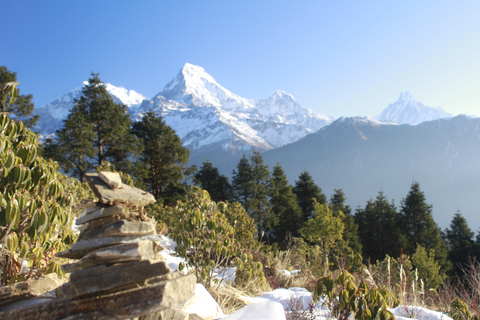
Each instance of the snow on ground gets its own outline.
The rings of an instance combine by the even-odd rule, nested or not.
[[[241,297],[246,301],[251,302],[247,306],[229,315],[224,315],[221,309],[205,288],[201,284],[197,284],[195,290],[195,295],[186,304],[183,311],[190,313],[195,313],[205,318],[219,319],[224,320],[281,320],[286,319],[285,312],[289,308],[293,307],[298,310],[306,310],[310,309],[315,318],[311,320],[325,320],[330,319],[328,311],[322,307],[322,299],[315,305],[313,305],[311,293],[304,288],[277,289],[263,294],[257,297]],[[416,319],[419,320],[451,320],[453,319],[442,313],[419,307],[411,306],[400,306],[391,310],[398,320]],[[173,271],[178,270],[179,263],[186,262],[175,254],[176,242],[165,236],[159,236],[159,242],[164,249],[161,254],[169,266]],[[231,268],[226,270],[216,270],[216,279],[222,279],[226,282],[235,280],[235,268]],[[287,275],[294,275],[299,273],[299,270],[288,271],[284,269],[283,273]]]

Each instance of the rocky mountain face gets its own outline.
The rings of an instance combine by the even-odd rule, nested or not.
[[[346,193],[347,201],[354,210],[359,205],[364,207],[368,199],[375,198],[381,189],[398,207],[401,200],[406,196],[413,181],[418,181],[426,196],[427,202],[433,205],[434,218],[440,226],[447,227],[454,213],[459,209],[468,220],[472,229],[477,229],[480,222],[478,218],[480,180],[480,119],[462,115],[457,117],[424,122],[416,126],[396,124],[364,117],[350,118],[341,118],[316,132],[296,142],[264,153],[264,162],[273,167],[278,160],[293,184],[303,170],[307,170],[327,195],[340,188]]]
[[[435,108],[429,107],[415,100],[409,92],[402,92],[395,103],[389,104],[387,108],[382,111],[383,112],[374,118],[378,120],[387,120],[392,121],[398,124],[406,124],[415,125],[426,121],[430,121],[443,118],[450,118],[453,116],[439,107]]]
[[[332,118],[301,107],[295,100],[293,96],[281,91],[277,91],[269,98],[265,100],[243,98],[229,91],[216,82],[202,67],[186,64],[175,78],[165,86],[163,90],[151,99],[144,100],[138,108],[132,110],[132,114],[136,120],[140,119],[143,113],[151,110],[163,116],[165,120],[177,133],[188,148],[193,152],[220,150],[235,154],[255,149],[268,150],[293,142],[311,133],[332,122]]]

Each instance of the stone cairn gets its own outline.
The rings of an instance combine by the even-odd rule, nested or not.
[[[69,250],[57,253],[58,257],[78,260],[62,266],[63,271],[70,274],[70,280],[57,289],[57,299],[49,303],[23,309],[16,319],[43,319],[42,314],[48,319],[199,319],[198,315],[190,315],[178,310],[193,294],[196,280],[193,275],[185,276],[178,273],[172,273],[166,263],[155,259],[159,251],[163,249],[157,242],[154,220],[143,215],[143,207],[156,201],[150,193],[122,184],[118,173],[100,172],[87,174],[87,179],[91,188],[100,201],[85,202],[82,206],[85,213],[75,221],[81,231],[78,240]]]

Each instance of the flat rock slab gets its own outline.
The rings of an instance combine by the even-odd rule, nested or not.
[[[100,265],[131,261],[152,260],[155,256],[155,250],[157,246],[153,241],[142,241],[140,242],[115,245],[103,248],[89,253],[76,263],[62,265],[61,267],[64,272],[69,273],[80,270]]]
[[[96,210],[86,214],[80,218],[76,219],[76,224],[79,225],[86,223],[92,220],[98,219],[105,218],[109,216],[122,214],[124,212],[124,208],[123,207],[118,205],[113,205],[115,206],[100,207]]]
[[[109,291],[116,288],[122,288],[139,286],[144,285],[147,279],[156,277],[167,274],[171,271],[165,261],[160,262],[147,260],[148,261],[137,261],[118,264],[119,265],[107,266],[103,265],[81,270],[71,273],[70,281],[57,289],[57,296],[64,298],[68,298],[81,296],[93,293],[99,293]]]
[[[133,222],[125,220],[120,220],[102,226],[97,228],[86,231],[81,233],[77,241],[93,238],[99,238],[115,236],[138,236],[156,234],[155,225],[151,222],[142,221],[140,222]]]
[[[98,249],[118,244],[134,243],[144,241],[146,240],[157,241],[158,237],[154,235],[149,235],[145,236],[120,236],[100,238],[93,239],[81,240],[72,245],[70,249],[60,252],[56,253],[56,256],[61,258],[76,259],[81,259],[87,254]]]
[[[10,303],[21,300],[39,296],[45,293],[55,289],[61,285],[66,281],[58,278],[56,274],[49,274],[36,279],[31,279],[24,282],[21,282],[6,286],[0,287],[0,305]]]
[[[66,320],[95,319],[100,320],[123,319],[130,319],[151,314],[163,309],[170,308],[183,303],[193,295],[196,280],[195,275],[181,276],[177,273],[167,275],[169,279],[139,288],[135,288],[102,296],[88,297],[80,299],[56,299],[51,302],[7,312],[0,312],[0,319],[8,319],[25,320],[29,319],[42,320],[58,320],[62,319]]]
[[[122,183],[119,173],[114,172],[100,171],[98,174],[98,176],[101,180],[107,184],[113,189],[120,188],[123,186]]]
[[[143,207],[147,205],[155,203],[155,199],[153,195],[147,192],[137,188],[124,185],[119,189],[113,189],[99,178],[97,173],[87,173],[86,176],[92,190],[102,203],[107,203],[111,205],[118,205],[116,204],[132,207]]]

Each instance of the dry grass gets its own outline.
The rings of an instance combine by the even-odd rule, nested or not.
[[[229,285],[211,286],[209,291],[221,308],[225,314],[229,314],[243,307],[249,303],[248,297],[255,297],[260,295],[267,291],[271,291],[273,289],[267,284],[261,282],[259,278],[255,278],[240,287],[235,285],[231,286]]]

